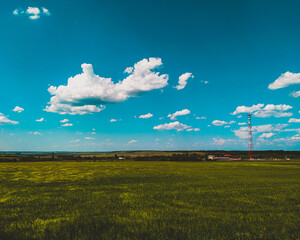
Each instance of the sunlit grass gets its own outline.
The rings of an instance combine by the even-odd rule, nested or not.
[[[153,162],[47,162],[43,163],[0,163],[0,239],[295,239],[299,238],[299,188],[300,162]]]

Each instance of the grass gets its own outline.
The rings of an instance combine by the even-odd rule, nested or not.
[[[299,185],[300,162],[136,162],[45,162],[33,163],[0,163],[0,239],[122,239],[300,239],[299,202]]]

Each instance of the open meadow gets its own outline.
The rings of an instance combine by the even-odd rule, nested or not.
[[[300,201],[300,161],[273,162],[132,162],[48,162],[0,163],[0,239],[109,239],[300,239],[299,205]]]

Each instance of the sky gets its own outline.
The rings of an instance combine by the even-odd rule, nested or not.
[[[126,150],[248,150],[247,114],[252,113],[252,130],[255,150],[300,150],[300,23],[299,18],[300,2],[295,0],[280,1],[276,0],[230,0],[182,1],[110,0],[104,1],[13,0],[2,2],[0,10],[0,151],[103,151]]]

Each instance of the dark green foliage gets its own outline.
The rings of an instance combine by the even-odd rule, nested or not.
[[[208,239],[299,239],[299,202],[300,198],[299,189],[300,162],[287,162],[128,162],[60,162],[0,163],[0,239],[60,239]]]

